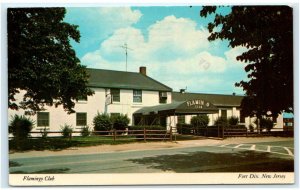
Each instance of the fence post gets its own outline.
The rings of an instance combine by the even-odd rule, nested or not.
[[[220,132],[219,133],[220,129],[219,131],[219,125],[217,125],[218,129],[217,127],[218,133],[218,138],[220,138],[219,134]]]
[[[113,135],[113,140],[116,141],[116,130],[114,128]]]
[[[172,126],[170,126],[170,141],[172,141]]]
[[[246,137],[248,137],[248,129],[246,127]]]
[[[144,142],[146,142],[146,128],[144,128]]]
[[[224,126],[222,124],[222,138],[224,138]]]
[[[70,132],[69,136],[69,140],[73,139],[72,138],[72,133],[74,132]]]

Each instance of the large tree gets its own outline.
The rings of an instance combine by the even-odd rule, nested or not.
[[[211,6],[205,6],[200,12],[200,16],[205,17],[210,14],[214,14],[214,21],[208,24],[208,28],[210,33],[209,39],[210,41],[218,39],[229,41],[229,46],[233,48],[239,46],[247,47],[248,50],[237,57],[237,60],[246,62],[245,71],[248,72],[248,80],[236,83],[236,86],[244,88],[246,95],[242,102],[242,106],[244,114],[249,115],[257,115],[258,117],[272,113],[273,117],[283,112],[293,112],[293,19],[292,8],[285,6],[232,6],[229,14],[223,14],[217,10],[221,7]]]
[[[42,110],[45,105],[52,106],[62,105],[65,111],[69,113],[74,112],[73,108],[77,99],[82,96],[92,95],[93,91],[87,87],[88,77],[84,66],[80,65],[80,62],[70,44],[71,38],[79,43],[80,34],[76,26],[63,21],[66,12],[65,8],[9,8],[7,11],[7,18],[8,24],[7,28],[8,36],[8,98],[10,109],[18,109],[20,108],[32,111],[31,113]],[[22,100],[16,101],[15,97],[21,90],[25,93]]]

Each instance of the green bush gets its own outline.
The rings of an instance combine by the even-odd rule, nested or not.
[[[27,139],[31,130],[33,129],[34,122],[30,119],[24,116],[14,115],[14,116],[11,121],[9,125],[9,133],[12,133],[15,139]]]
[[[207,127],[208,123],[209,123],[209,119],[207,115],[205,114],[200,114],[202,115],[193,116],[191,119],[191,124],[195,127]]]
[[[40,130],[41,136],[44,140],[45,139],[48,137],[48,130],[45,126],[44,128]]]
[[[98,114],[94,117],[93,122],[94,127],[94,131],[107,131],[112,129],[112,124],[113,124],[109,115],[108,114],[104,114],[96,113]]]
[[[166,127],[165,127],[158,125],[153,125],[149,126],[145,125],[141,125],[137,126],[128,126],[128,129],[131,130],[144,130],[144,128],[147,130],[166,130]]]
[[[177,124],[177,131],[181,134],[192,134],[192,132],[194,129],[194,127],[190,124]]]
[[[229,126],[228,119],[223,117],[220,117],[215,120],[215,125],[217,126],[228,127]]]
[[[234,116],[231,116],[228,120],[229,125],[237,125],[239,121],[239,118]]]
[[[271,130],[273,127],[273,121],[271,119],[263,118],[260,120],[260,125],[261,131],[263,129],[267,129],[267,131],[271,131]]]
[[[71,137],[73,130],[71,125],[64,124],[66,125],[62,126],[61,127],[61,133],[64,138],[66,138]]]
[[[81,130],[81,135],[82,137],[86,137],[90,135],[91,132],[90,131],[89,126],[84,126]]]
[[[111,117],[112,122],[113,124],[113,128],[117,130],[125,130],[128,125],[130,121],[130,120],[127,115],[120,114],[122,115],[119,115]]]
[[[234,129],[246,129],[246,126],[244,125],[230,125],[229,128]]]

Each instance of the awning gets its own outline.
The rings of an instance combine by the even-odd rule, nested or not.
[[[218,108],[211,103],[205,100],[199,99],[194,99],[196,100],[191,100],[179,102],[175,102],[168,104],[156,105],[158,106],[145,107],[140,109],[135,112],[134,113],[135,116],[142,115],[180,115],[197,114],[201,114],[218,113]]]

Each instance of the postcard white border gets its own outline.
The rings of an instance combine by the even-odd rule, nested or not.
[[[126,0],[118,0],[114,2],[120,5],[150,6],[153,5],[173,5],[194,4],[198,5],[203,4],[246,4],[253,5],[268,4],[272,5],[281,4],[292,4],[295,12],[294,25],[294,55],[295,59],[294,68],[294,85],[295,123],[297,127],[295,129],[295,158],[294,173],[275,173],[278,174],[284,174],[288,177],[281,182],[272,180],[252,179],[251,181],[247,180],[236,180],[236,173],[225,173],[177,174],[167,174],[163,173],[147,174],[54,174],[49,174],[50,176],[54,176],[56,180],[52,183],[50,182],[39,184],[24,182],[23,186],[48,185],[121,185],[171,184],[235,184],[239,185],[244,184],[289,184],[294,183],[293,187],[299,187],[299,131],[299,56],[299,2],[295,0],[281,1],[283,0],[257,1],[246,0],[242,2],[238,0],[231,1],[227,0],[206,0],[202,1],[196,0],[188,0],[186,1],[174,0],[170,2],[163,2],[156,0],[147,0],[142,3],[137,0],[130,1]],[[111,1],[107,0],[102,1],[92,0],[47,0],[43,1],[37,0],[3,0],[1,3],[1,63],[5,65],[6,55],[6,50],[7,44],[2,42],[5,40],[5,31],[6,21],[3,22],[3,9],[14,6],[17,7],[24,6],[28,7],[45,6],[85,6],[95,6],[112,5]],[[0,166],[1,170],[1,187],[3,187],[3,181],[7,181],[9,176],[9,185],[21,185],[25,174],[8,174],[8,166],[3,167],[3,163],[8,163],[7,134],[6,128],[7,124],[7,97],[3,92],[7,92],[7,78],[7,66],[0,65],[1,75],[0,79],[1,83],[1,99],[0,104],[1,110],[1,162]],[[147,178],[142,184],[135,181],[130,183],[128,178],[134,179]],[[39,176],[44,177],[49,175],[46,174],[30,174],[30,176]],[[201,183],[200,179],[205,179],[205,183]],[[103,183],[94,182],[98,180]],[[251,173],[254,174],[261,174],[259,173]],[[81,183],[83,180],[85,184]],[[157,183],[163,181],[163,183]]]

